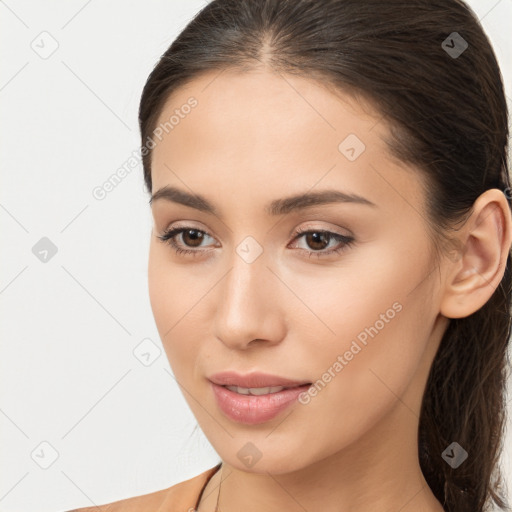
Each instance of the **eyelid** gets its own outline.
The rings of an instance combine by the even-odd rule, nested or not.
[[[339,232],[340,227],[322,227],[318,226],[317,221],[310,221],[301,226],[292,228],[288,234],[288,239],[295,235],[294,240],[298,235],[306,233],[309,231],[328,232],[349,238],[354,236],[351,231],[345,228],[346,233]],[[164,234],[172,230],[180,229],[194,229],[204,233],[211,238],[215,238],[208,230],[201,227],[194,226],[194,225],[190,223],[194,221],[176,221],[178,222],[169,224],[163,231]]]
[[[328,232],[342,236],[353,237],[352,232],[346,228],[340,228],[339,226],[333,227],[322,227],[317,224],[318,221],[312,221],[309,223],[307,223],[296,228],[293,228],[289,234],[289,238],[290,237],[298,233],[302,234],[309,231]],[[344,229],[345,233],[339,231],[342,229]]]
[[[321,228],[316,226],[306,225],[294,229],[289,237],[294,236],[290,243],[295,243],[305,235],[312,233],[327,233],[331,239],[337,240],[338,244],[342,243],[341,247],[327,250],[313,250],[301,248],[296,249],[302,253],[306,253],[311,258],[314,254],[319,259],[325,258],[342,253],[355,243],[356,239],[352,234],[345,235],[332,228]],[[194,248],[183,248],[173,239],[177,236],[189,230],[197,231],[215,240],[215,237],[211,235],[208,231],[189,224],[181,225],[178,224],[170,224],[161,235],[157,235],[157,238],[171,247],[176,254],[189,255],[193,257],[200,256],[212,251],[207,245],[206,249],[198,247]]]

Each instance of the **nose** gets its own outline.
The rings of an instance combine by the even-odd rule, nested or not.
[[[285,336],[285,312],[282,308],[283,302],[281,298],[284,286],[267,265],[267,260],[261,256],[249,264],[235,253],[232,267],[227,273],[219,286],[218,305],[215,314],[215,335],[225,345],[232,349],[243,350],[257,346],[271,346],[279,343]]]

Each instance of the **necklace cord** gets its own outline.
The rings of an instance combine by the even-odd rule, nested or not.
[[[220,512],[219,507],[220,494],[222,481],[223,464],[221,464],[220,480],[219,485],[219,491],[218,493],[216,505],[215,512]]]

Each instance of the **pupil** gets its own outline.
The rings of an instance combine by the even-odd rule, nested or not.
[[[308,237],[313,237],[313,243],[311,246],[312,248],[321,249],[325,248],[325,246],[329,244],[327,243],[322,243],[318,241],[323,238],[321,237],[326,237],[326,233],[320,233],[316,232],[308,235]],[[316,243],[320,243],[321,247],[315,247],[314,244]],[[309,245],[309,240],[308,243]]]
[[[200,243],[202,239],[202,235],[199,231],[194,229],[195,230],[188,230],[185,232],[183,233],[192,238],[193,243],[194,242],[200,242],[196,244],[197,245],[192,244],[193,247],[200,245]]]

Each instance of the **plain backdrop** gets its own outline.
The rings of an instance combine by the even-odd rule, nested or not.
[[[2,452],[0,468],[0,512],[57,512],[153,492],[189,478],[215,465],[219,458],[202,433],[173,378],[152,317],[147,288],[147,257],[152,222],[140,164],[133,165],[139,142],[137,110],[143,84],[161,54],[205,2],[197,0],[158,0],[131,2],[119,0],[15,1],[0,1],[0,55],[1,160],[0,215],[2,244],[0,272],[1,337],[0,376],[0,425]],[[470,2],[488,33],[500,61],[509,99],[512,80],[512,0],[475,0]],[[132,171],[102,199],[95,198],[93,191],[126,163]],[[507,478],[512,482],[512,433],[509,425],[502,462]]]

